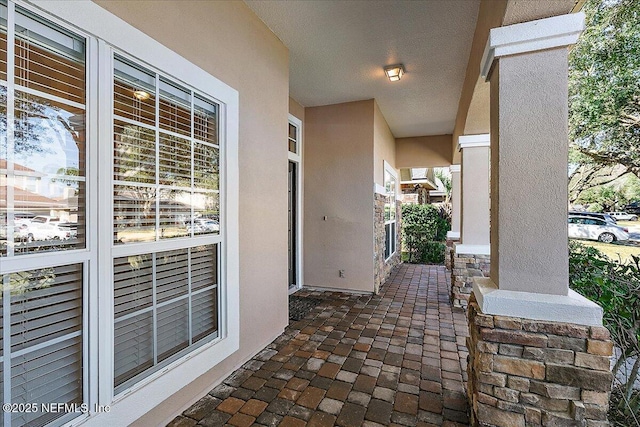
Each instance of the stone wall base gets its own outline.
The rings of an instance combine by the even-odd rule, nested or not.
[[[608,426],[607,415],[612,378],[610,363],[613,347],[608,330],[599,326],[584,326],[570,323],[552,322],[482,314],[472,294],[469,301],[468,316],[470,335],[466,340],[469,352],[467,389],[471,410],[471,426],[519,427],[538,426],[576,426],[595,427]]]
[[[401,231],[402,227],[401,212],[401,202],[396,200],[396,252],[386,261],[384,256],[385,250],[385,227],[384,210],[386,199],[384,195],[376,193],[374,195],[374,278],[374,293],[378,294],[381,287],[390,275],[392,270],[401,263]]]
[[[454,245],[459,242],[459,239],[447,239],[445,243],[446,243],[445,256],[445,267],[450,271],[452,270],[453,264],[453,259],[455,255],[455,252]]]
[[[452,280],[451,301],[455,307],[461,307],[466,308],[472,291],[474,278],[479,277],[486,277],[489,275],[490,263],[490,255],[460,254],[455,254],[455,249],[452,255]]]

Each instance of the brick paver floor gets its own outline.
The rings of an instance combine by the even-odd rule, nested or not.
[[[450,276],[443,266],[405,265],[396,268],[378,296],[365,296],[334,292],[301,291],[296,294],[324,300],[301,321],[291,323],[282,335],[203,398],[171,422],[169,426],[248,426],[253,425],[276,426],[468,426],[467,403],[465,392],[467,350],[464,343],[468,330],[463,309],[453,309],[449,301]]]

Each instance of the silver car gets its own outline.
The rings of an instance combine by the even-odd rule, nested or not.
[[[569,216],[568,221],[568,232],[569,238],[595,240],[607,243],[618,241],[625,241],[629,239],[628,229],[618,226],[597,218],[585,216]]]

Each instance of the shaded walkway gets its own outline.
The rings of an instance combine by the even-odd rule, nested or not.
[[[171,423],[170,426],[222,426],[226,424],[237,426],[263,425],[270,426],[374,426],[385,425],[420,426],[459,426],[468,424],[465,390],[467,351],[465,345],[467,327],[464,311],[452,308],[449,302],[450,276],[443,266],[404,265],[395,270],[378,296],[356,296],[344,293],[299,291],[296,295],[310,296],[324,300],[303,319],[292,323],[280,337]]]

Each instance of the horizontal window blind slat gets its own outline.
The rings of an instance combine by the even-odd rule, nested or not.
[[[149,312],[115,324],[115,346],[114,348],[115,360],[114,372],[115,376],[115,384],[119,385],[143,371],[147,369],[153,365],[153,314]]]
[[[85,68],[83,62],[71,60],[67,57],[62,56],[27,41],[16,38],[15,48],[16,56],[15,80],[17,84],[76,102],[85,104]]]
[[[114,90],[113,94],[114,100],[114,114],[135,121],[154,126],[156,114],[155,107],[155,96],[154,91],[144,85],[135,87],[125,81],[116,79],[114,82]],[[141,90],[147,93],[148,98],[143,100],[136,97],[134,91]]]
[[[12,388],[13,402],[46,403],[64,403],[64,400],[57,400],[74,389],[76,394],[81,400],[82,392],[82,337],[75,337],[12,359]],[[47,401],[43,400],[43,396],[47,396]]]
[[[186,300],[181,300],[158,309],[158,329],[157,336],[158,360],[161,361],[189,345],[188,326],[188,305]]]
[[[217,330],[218,307],[217,300],[217,289],[214,289],[192,296],[192,341],[195,342]]]

